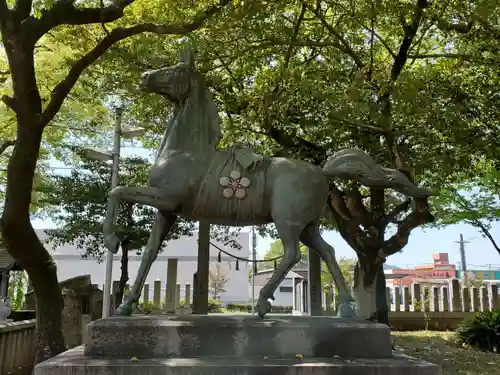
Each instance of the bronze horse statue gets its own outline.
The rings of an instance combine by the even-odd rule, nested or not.
[[[131,315],[134,303],[138,301],[148,273],[169,231],[179,216],[221,225],[244,226],[274,223],[284,246],[284,256],[269,281],[260,291],[257,308],[260,318],[270,311],[275,290],[295,264],[300,260],[299,241],[319,254],[331,273],[338,289],[340,306],[338,316],[345,317],[354,316],[353,301],[335,257],[335,251],[320,235],[319,221],[329,193],[329,180],[335,178],[355,180],[367,186],[393,188],[406,195],[416,197],[429,195],[429,191],[418,187],[399,171],[380,167],[369,155],[358,149],[342,150],[330,157],[322,169],[304,161],[282,157],[264,157],[245,149],[217,150],[221,135],[219,112],[212,95],[201,74],[195,70],[193,51],[186,47],[177,65],[143,73],[139,82],[145,90],[162,95],[173,103],[173,113],[168,123],[149,178],[149,186],[133,187],[119,186],[108,193],[111,203],[104,226],[105,245],[112,252],[117,253],[120,241],[116,235],[114,221],[120,200],[153,206],[158,209],[136,279],[125,302],[115,311],[115,315]]]

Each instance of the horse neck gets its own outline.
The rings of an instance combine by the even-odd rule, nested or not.
[[[187,150],[199,152],[205,152],[214,150],[221,138],[220,123],[220,118],[218,114],[218,110],[213,100],[212,93],[200,83],[194,85],[188,98],[184,101],[180,107],[175,110],[173,116],[168,125],[164,137],[160,153],[167,150]]]

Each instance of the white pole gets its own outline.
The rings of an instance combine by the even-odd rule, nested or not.
[[[116,116],[114,132],[112,160],[111,179],[111,189],[114,189],[118,184],[118,176],[120,152],[121,129],[121,125],[123,112],[123,108],[120,107],[116,109]],[[111,296],[112,274],[114,254],[110,251],[107,251],[105,261],[106,265],[105,274],[105,279],[103,299],[103,304],[102,317],[105,318],[110,315],[110,302]],[[108,209],[109,211],[111,201],[108,199]]]
[[[257,241],[254,227],[252,227],[252,301],[251,299],[252,306],[251,304],[252,310],[252,315],[256,314],[255,313],[255,278],[256,250],[256,241]]]

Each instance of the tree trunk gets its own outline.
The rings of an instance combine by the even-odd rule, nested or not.
[[[29,124],[19,124],[17,141],[8,166],[7,175],[7,187],[5,203],[0,226],[6,248],[19,266],[25,269],[29,276],[34,288],[36,301],[36,363],[46,360],[64,351],[65,347],[62,332],[62,315],[63,302],[57,276],[57,269],[54,261],[37,236],[31,224],[29,212],[34,173],[38,156],[42,133],[32,129]]]
[[[356,265],[355,274],[354,286],[357,312],[359,316],[379,322],[384,324],[388,324],[388,306],[386,298],[386,281],[382,262],[377,263],[374,259],[366,257],[361,257]]]
[[[121,263],[121,273],[119,281],[118,288],[115,298],[115,310],[123,301],[123,299],[125,288],[129,279],[128,270],[128,252],[129,252],[127,244],[124,243],[125,241],[121,245],[122,252]]]

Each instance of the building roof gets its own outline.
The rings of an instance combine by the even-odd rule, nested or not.
[[[11,256],[7,251],[7,250],[3,245],[3,243],[0,239],[0,271],[10,270],[14,267],[15,263],[14,259]]]
[[[271,276],[274,271],[274,269],[268,269],[266,270],[262,270],[255,274],[255,286],[263,286],[267,283]],[[285,279],[299,278],[300,279],[307,279],[307,270],[292,270],[286,275]]]

